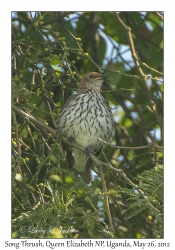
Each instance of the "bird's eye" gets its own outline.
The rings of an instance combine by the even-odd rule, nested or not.
[[[93,74],[89,74],[91,75],[88,77],[93,78],[94,77]]]

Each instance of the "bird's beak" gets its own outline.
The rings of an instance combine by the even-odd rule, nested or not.
[[[104,80],[110,77],[106,76],[103,75],[95,79],[98,80],[102,80],[103,79]]]
[[[102,76],[102,80],[103,78],[104,80],[110,77],[106,76]]]

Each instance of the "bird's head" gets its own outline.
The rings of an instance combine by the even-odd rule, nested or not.
[[[83,76],[83,78],[81,80],[78,90],[78,92],[83,92],[89,90],[97,92],[100,92],[101,87],[104,80],[108,78],[108,77],[101,74],[101,73],[94,72],[90,72]]]

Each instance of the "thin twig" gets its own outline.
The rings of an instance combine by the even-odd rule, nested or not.
[[[16,166],[13,173],[12,184],[12,188],[14,183],[15,178],[20,166],[21,154],[21,147],[19,137],[18,128],[17,123],[16,114],[13,110],[12,114],[13,116],[13,124],[15,127],[16,142],[17,146],[17,155]]]
[[[52,134],[54,136],[56,136],[56,130],[46,125],[42,122],[35,118],[34,116],[30,115],[16,107],[17,106],[12,105],[12,109],[18,114],[22,116],[22,117],[31,121],[40,128],[41,128],[46,131],[47,131],[48,135],[49,133]]]
[[[117,149],[128,149],[133,150],[142,149],[154,147],[152,148],[158,148],[162,150],[163,150],[163,147],[156,145],[152,144],[152,143],[148,145],[144,146],[132,147],[126,147],[114,145],[108,142],[103,140],[99,137],[98,140],[103,142],[104,144],[109,145],[114,148]]]
[[[138,188],[126,175],[123,170],[115,168],[109,163],[105,163],[97,159],[94,155],[90,153],[89,156],[90,159],[95,163],[97,167],[99,167],[103,166],[112,171],[117,173],[130,185],[136,189],[137,189],[141,196],[143,197],[150,207],[152,207],[156,212],[160,213],[160,211],[153,206],[153,205],[149,203],[147,198],[145,196],[143,191],[139,189]],[[23,117],[27,119],[28,119],[41,128],[48,132],[48,135],[52,134],[54,136],[58,137],[58,136],[55,129],[53,129],[37,119],[28,114],[27,114],[23,111],[12,105],[12,109]],[[59,136],[61,140],[68,144],[70,146],[74,148],[76,148],[85,153],[86,153],[86,149],[73,142],[73,143],[68,140],[67,139],[67,138],[63,136]]]
[[[144,194],[144,192],[140,189],[138,189],[138,186],[133,183],[127,176],[124,172],[123,170],[115,168],[109,163],[106,163],[102,162],[95,157],[94,155],[90,154],[89,156],[94,163],[95,163],[97,167],[102,166],[103,166],[110,170],[119,174],[126,182],[137,190],[143,198],[148,204],[151,208],[153,208],[156,212],[160,213],[160,211],[156,208],[150,203],[149,203],[147,198]]]
[[[147,93],[147,94],[149,101],[151,109],[153,112],[156,119],[159,123],[162,130],[163,125],[161,120],[157,112],[155,103],[152,100],[152,99],[149,87],[148,87],[146,79],[147,79],[147,77],[144,73],[141,67],[138,56],[137,55],[134,44],[132,37],[131,30],[131,28],[127,26],[119,16],[118,14],[115,14],[116,17],[119,22],[122,26],[126,32],[128,37],[128,40],[130,45],[132,57],[135,63],[137,69],[140,76],[143,80],[143,84]]]
[[[13,62],[14,62],[13,66],[16,71],[16,57],[14,52],[13,54]]]
[[[139,115],[139,116],[141,119],[144,126],[145,127],[147,127],[147,123],[146,122],[143,114],[139,108],[138,109],[138,105],[137,102],[135,98],[132,98],[124,93],[124,92],[119,91],[118,94],[120,96],[126,100],[129,100],[133,105],[136,111]],[[155,145],[156,145],[156,141],[150,132],[150,130],[148,130],[148,133],[150,138],[154,144]],[[135,122],[130,114],[130,118],[133,122],[133,123]],[[122,106],[125,111],[126,113],[126,109],[124,109],[124,106]],[[157,124],[156,120],[155,122],[155,126]]]
[[[163,73],[160,72],[150,67],[145,63],[142,63],[142,65],[143,65],[147,68],[155,72],[156,73],[157,73],[163,76]]]
[[[88,199],[95,212],[99,211],[97,210],[99,209],[96,209],[92,202],[91,201],[91,200],[85,191],[86,196]]]
[[[160,12],[156,12],[157,15],[163,23],[164,19],[163,21],[163,16]]]
[[[113,223],[111,214],[109,206],[109,201],[107,193],[107,189],[105,180],[103,171],[103,167],[99,167],[99,172],[102,184],[102,190],[105,195],[104,202],[105,200],[105,205],[107,213],[108,220],[109,224],[109,230],[113,233],[115,233],[115,229]]]
[[[21,145],[22,145],[26,148],[33,153],[33,156],[38,157],[38,155],[33,151],[32,150],[29,146],[24,143],[23,140],[20,139],[20,141]],[[31,153],[31,155],[32,155],[32,154]]]

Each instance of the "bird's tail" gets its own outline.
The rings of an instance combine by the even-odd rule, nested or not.
[[[88,159],[86,154],[82,152],[77,149],[73,149],[74,151],[74,156],[75,162],[74,167],[79,175],[81,175],[86,182],[86,183],[90,183],[92,181],[91,166],[93,162],[92,161],[90,158]]]
[[[86,182],[86,183],[90,184],[88,183],[92,182],[92,178],[91,169],[90,168],[85,172],[81,172],[79,173],[83,178]]]

